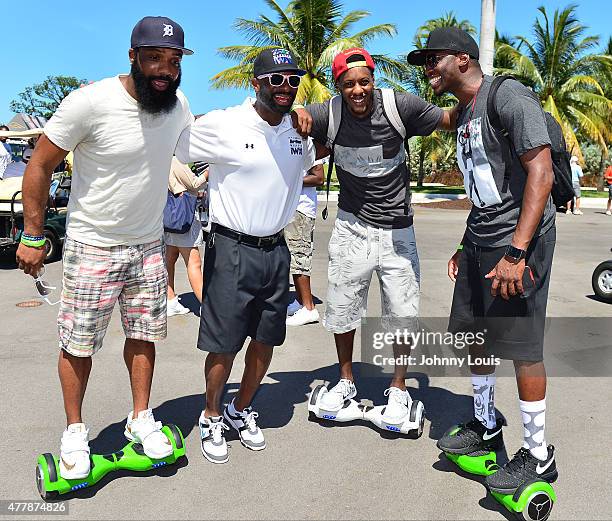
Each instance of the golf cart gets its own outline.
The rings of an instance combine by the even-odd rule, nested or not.
[[[599,264],[595,269],[592,276],[592,287],[596,295],[602,300],[609,303],[612,303],[612,260],[608,260]]]
[[[11,176],[0,179],[0,252],[8,250],[16,250],[20,240],[24,225],[22,198],[22,190],[23,172],[25,168],[23,161],[13,161],[7,168],[5,174],[10,171]],[[65,236],[67,205],[70,187],[70,177],[64,172],[54,174],[50,187],[49,196],[45,212],[44,229],[46,256],[46,263],[55,260],[61,256],[62,242]],[[2,135],[7,137],[14,150],[20,139],[27,139],[33,132],[36,136],[41,133],[41,128],[24,132],[0,131]]]

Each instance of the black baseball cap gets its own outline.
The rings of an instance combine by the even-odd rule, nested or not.
[[[131,48],[146,47],[150,47],[169,48],[181,50],[186,55],[192,55],[193,51],[184,47],[184,32],[181,26],[169,18],[160,16],[156,17],[148,16],[141,19],[135,26],[131,35]]]
[[[466,32],[456,27],[442,27],[433,30],[429,35],[425,48],[412,51],[408,54],[407,59],[409,64],[422,66],[425,62],[425,55],[432,51],[452,51],[465,53],[475,60],[479,60],[479,49],[477,44],[473,38]]]
[[[290,51],[282,48],[274,48],[261,51],[254,61],[254,76],[257,77],[264,74],[279,72],[293,72],[299,75],[303,75],[307,72],[299,68],[294,57]]]

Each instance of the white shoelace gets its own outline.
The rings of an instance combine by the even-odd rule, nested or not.
[[[215,443],[220,443],[223,436],[223,430],[229,430],[229,427],[222,421],[217,422],[212,422],[209,428],[212,435],[213,441]]]
[[[384,391],[384,396],[389,396],[391,401],[392,400],[397,403],[402,405],[407,406],[407,397],[406,393],[395,387],[390,387]]]
[[[350,381],[346,379],[341,379],[335,387],[330,391],[341,395],[343,399],[347,397],[352,391],[352,386]]]
[[[243,419],[244,424],[247,426],[248,430],[253,430],[257,427],[256,420],[259,416],[257,412],[250,410]]]

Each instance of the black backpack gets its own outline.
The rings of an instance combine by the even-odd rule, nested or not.
[[[554,175],[554,179],[551,194],[555,206],[565,206],[568,201],[572,200],[574,195],[570,162],[570,155],[567,151],[566,144],[561,127],[555,118],[549,113],[544,111],[548,134],[551,142],[551,156]],[[515,78],[508,75],[503,75],[494,78],[487,98],[487,113],[492,127],[506,137],[515,156],[517,156],[507,130],[503,128],[498,114],[495,108],[495,97],[500,85],[506,80]],[[511,170],[507,167],[505,175],[505,182],[508,182]],[[505,164],[509,166],[510,162],[505,159]]]

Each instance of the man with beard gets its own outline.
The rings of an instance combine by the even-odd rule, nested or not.
[[[311,168],[316,156],[312,142],[301,138],[293,128],[289,112],[296,95],[303,71],[298,68],[291,53],[283,48],[263,50],[255,60],[252,84],[256,93],[256,100],[248,98],[242,105],[207,113],[181,134],[176,151],[177,158],[182,162],[203,161],[209,163],[210,220],[212,224],[204,260],[204,284],[198,348],[208,352],[205,363],[206,403],[199,420],[202,454],[212,463],[225,463],[229,459],[224,433],[230,426],[238,430],[241,442],[249,450],[262,450],[266,446],[263,434],[256,421],[259,414],[251,409],[251,402],[270,364],[274,347],[285,341],[290,255],[283,237],[283,229],[294,216],[302,186],[303,171]],[[245,366],[240,387],[234,399],[222,411],[221,400],[236,355],[241,349],[247,337],[251,338],[245,357]]]
[[[551,137],[540,101],[530,89],[512,78],[493,85],[493,77],[483,74],[479,62],[479,49],[472,37],[459,28],[437,28],[430,33],[425,49],[413,50],[408,56],[409,63],[423,66],[435,93],[451,92],[458,98],[461,109],[457,118],[457,160],[464,177],[465,189],[473,203],[464,235],[448,263],[448,275],[455,285],[448,329],[454,332],[488,332],[485,347],[472,344],[470,350],[471,360],[493,358],[513,360],[524,436],[522,448],[499,470],[485,479],[490,491],[502,494],[511,494],[531,480],[553,482],[558,476],[553,445],[547,445],[545,437],[546,393],[546,373],[543,360],[544,329],[549,285],[556,238],[555,209],[550,195],[554,176],[551,158]],[[438,447],[445,452],[457,455],[471,456],[499,450],[503,447],[502,420],[495,417],[495,364],[475,364],[471,366],[474,397],[474,418],[449,430],[438,442]]]
[[[184,47],[184,34],[180,25],[166,17],[145,17],[137,23],[132,33],[129,57],[132,65],[130,74],[104,79],[73,92],[65,98],[45,128],[26,170],[23,183],[24,231],[16,257],[21,270],[35,277],[40,273],[45,255],[43,229],[44,210],[53,169],[70,151],[74,151],[74,168],[64,255],[63,288],[58,319],[60,353],[58,367],[68,425],[61,438],[60,475],[67,479],[82,479],[90,472],[88,430],[82,420],[81,408],[92,364],[92,356],[101,346],[115,303],[118,299],[125,334],[124,359],[129,373],[133,399],[133,411],[128,414],[124,436],[141,444],[150,458],[163,458],[171,453],[172,447],[148,408],[155,358],[155,342],[166,337],[166,293],[167,279],[163,256],[163,215],[171,160],[180,133],[193,119],[186,98],[179,90],[182,55],[193,53]]]

